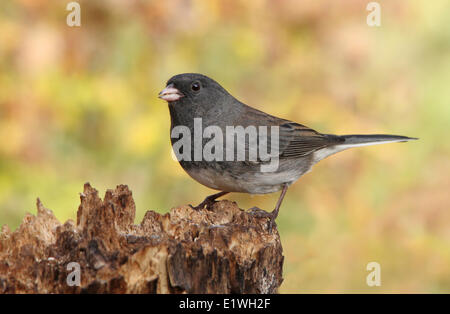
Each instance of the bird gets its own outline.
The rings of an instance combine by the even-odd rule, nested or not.
[[[269,147],[279,147],[275,152],[278,164],[274,171],[262,171],[262,167],[270,161],[258,157],[251,160],[248,156],[250,142],[247,137],[233,139],[235,146],[232,152],[236,158],[237,147],[245,147],[246,158],[206,160],[206,158],[195,158],[195,139],[186,147],[181,147],[180,152],[191,158],[178,159],[181,166],[192,178],[203,185],[220,192],[207,196],[204,201],[192,208],[196,209],[211,208],[218,198],[232,192],[255,194],[265,194],[281,191],[275,207],[271,212],[262,211],[255,207],[259,214],[268,218],[268,229],[272,229],[289,186],[298,180],[301,176],[310,171],[313,165],[329,156],[350,148],[369,145],[416,140],[417,138],[395,135],[373,134],[365,135],[361,134],[343,135],[323,134],[304,125],[285,119],[274,116],[249,106],[235,98],[217,82],[205,75],[196,73],[184,73],[173,76],[168,80],[164,89],[157,96],[168,103],[171,121],[171,142],[173,147],[180,137],[173,136],[173,131],[182,128],[195,135],[197,125],[203,129],[213,126],[226,133],[228,126],[255,127],[266,127],[278,130],[278,134],[267,134],[265,142],[270,142]],[[202,138],[197,143],[205,145],[209,138]]]

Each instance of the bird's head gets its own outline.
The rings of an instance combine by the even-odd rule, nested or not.
[[[159,93],[158,97],[169,102],[167,103],[181,102],[187,105],[191,104],[192,105],[196,104],[209,105],[215,104],[222,97],[228,94],[218,83],[205,75],[193,73],[185,73],[176,75],[169,79],[164,89]]]

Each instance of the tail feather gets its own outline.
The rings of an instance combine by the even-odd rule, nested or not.
[[[385,143],[396,142],[405,142],[411,140],[417,140],[417,138],[395,135],[372,134],[370,135],[344,135],[340,137],[346,140],[341,145],[350,145],[350,147],[357,146],[373,145]]]
[[[412,140],[417,140],[418,138],[407,137],[405,136],[391,135],[373,134],[371,135],[343,135],[338,137],[345,140],[341,143],[337,144],[320,149],[314,152],[314,162],[317,162],[331,155],[349,148],[361,146],[375,145],[380,144],[398,142],[404,142]]]

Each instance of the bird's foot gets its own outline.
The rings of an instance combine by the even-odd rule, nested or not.
[[[211,211],[213,206],[217,201],[216,200],[217,198],[222,196],[226,194],[228,194],[228,192],[220,192],[215,194],[214,194],[207,197],[205,199],[203,202],[196,206],[195,207],[190,204],[189,205],[192,209],[197,210],[197,211],[206,207],[206,209]]]
[[[275,220],[277,216],[274,212],[271,212],[270,215],[271,216],[269,221],[268,224],[268,229],[269,233],[272,233],[272,230],[275,225],[276,228],[276,224]]]
[[[249,209],[249,211],[254,217],[261,218],[267,218],[269,219],[267,227],[270,234],[271,232],[272,234],[273,227],[276,226],[275,220],[278,214],[278,211],[274,210],[275,211],[269,212],[265,211],[257,207],[253,207]]]
[[[213,199],[208,199],[208,196],[205,200],[198,205],[196,206],[192,206],[190,203],[189,205],[192,209],[197,211],[206,207],[206,209],[211,211],[214,204],[214,203],[218,202]]]

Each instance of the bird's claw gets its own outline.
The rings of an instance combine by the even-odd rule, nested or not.
[[[272,233],[273,227],[277,225],[276,224],[275,220],[276,216],[272,213],[271,212],[271,217],[268,223],[268,229],[269,233]]]
[[[268,212],[261,209],[257,207],[253,207],[249,209],[249,211],[254,217],[259,218],[269,218],[267,228],[270,234],[272,231],[274,226],[276,226],[275,220],[277,215],[275,214],[278,214],[273,211],[274,212]]]
[[[206,207],[207,210],[212,211],[212,206],[213,208],[214,203],[218,202],[214,200],[204,200],[203,202],[196,206],[195,207],[190,204],[189,205],[192,209],[197,211],[202,209]]]
[[[229,192],[222,191],[222,192],[217,193],[209,196],[205,198],[203,202],[202,202],[198,205],[194,207],[191,205],[189,205],[192,209],[197,210],[197,211],[206,207],[207,210],[212,211],[212,209],[213,205],[217,202],[216,200],[217,198],[222,196],[228,194]]]

